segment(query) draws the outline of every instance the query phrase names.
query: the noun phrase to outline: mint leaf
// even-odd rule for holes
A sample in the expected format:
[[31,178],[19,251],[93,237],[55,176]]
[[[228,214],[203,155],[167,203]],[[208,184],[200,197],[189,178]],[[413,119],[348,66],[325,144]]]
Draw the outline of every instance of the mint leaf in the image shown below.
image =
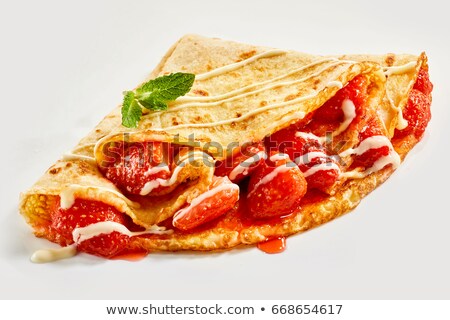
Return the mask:
[[124,98],[122,106],[122,125],[129,128],[136,127],[142,116],[142,106],[150,110],[166,110],[168,106],[167,103],[174,100],[190,91],[195,79],[195,75],[187,73],[173,73],[148,81],[134,91],[126,91],[124,94]]
[[142,111],[141,107],[135,99],[135,94],[131,91],[124,92],[125,93],[121,111],[122,115],[122,125],[129,128],[137,127],[137,123],[138,123],[142,115]]
[[158,99],[155,95],[151,95],[142,100],[142,98],[138,101],[140,101],[141,105],[148,109],[155,110],[166,110],[167,108],[167,103]]
[[167,102],[172,101],[181,96],[185,95],[191,88],[195,79],[195,75],[187,73],[173,73],[173,74],[162,76],[155,79],[151,80],[144,84],[136,90],[136,98],[145,108],[152,110],[163,110],[167,109]]

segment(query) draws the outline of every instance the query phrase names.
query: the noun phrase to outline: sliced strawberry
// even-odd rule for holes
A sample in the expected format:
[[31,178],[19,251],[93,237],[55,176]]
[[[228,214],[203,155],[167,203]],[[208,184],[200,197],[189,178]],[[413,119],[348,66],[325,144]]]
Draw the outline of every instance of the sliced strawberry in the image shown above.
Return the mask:
[[[384,147],[373,149],[368,149],[365,153],[360,155],[356,155],[352,164],[352,168],[359,167],[369,168],[381,157],[389,155],[390,151],[388,146],[382,146]],[[378,118],[373,118],[365,125],[359,134],[359,141],[361,142],[370,137],[375,136],[383,135],[382,125]]]
[[216,161],[215,176],[228,176],[231,181],[235,182],[239,182],[244,178],[252,173],[261,162],[263,162],[265,157],[264,146],[261,142],[257,143],[245,144],[239,150],[238,152],[229,157],[224,161]]
[[283,216],[291,213],[298,208],[301,200],[305,194],[307,189],[307,183],[301,172],[295,163],[286,160],[282,161],[278,161],[274,164],[268,161],[258,167],[250,178],[248,189],[247,202],[250,215],[254,218],[266,218]]
[[287,128],[276,132],[270,136],[265,139],[266,147],[269,153],[278,152],[284,153],[289,155],[290,159],[294,160],[298,157],[308,152],[313,151],[318,151],[323,149],[323,147],[317,139],[311,138],[307,138],[307,135],[303,136],[298,135],[298,130],[291,128]]
[[[337,164],[334,159],[330,158],[327,154],[327,152],[318,139],[314,138],[313,134],[307,133],[303,133],[290,128],[276,132],[266,139],[266,144],[271,145],[280,152],[288,154],[290,158],[298,164],[301,171],[305,172],[315,165],[322,163],[329,163],[333,162],[335,165],[329,169],[318,171],[306,177],[309,189],[314,188],[324,191],[333,185],[339,177],[340,170],[336,169]],[[311,153],[316,154],[321,154],[324,156],[316,156],[310,157]]]
[[239,199],[239,187],[231,182],[227,177],[215,177],[208,191],[196,198],[186,207],[176,212],[173,217],[173,226],[181,230],[190,230],[222,215],[233,208],[233,207]]
[[413,88],[420,91],[428,97],[431,93],[433,89],[433,84],[430,82],[429,75],[428,71],[422,68],[419,72],[418,76]]
[[111,258],[120,254],[126,249],[129,243],[130,237],[122,234],[118,232],[113,232],[109,234],[103,234],[84,241],[78,244],[77,248],[79,251],[103,257],[107,258]]
[[408,121],[408,125],[405,129],[401,130],[395,130],[394,138],[403,138],[406,136],[413,134],[417,139],[421,139],[428,124],[431,118],[431,113],[430,109],[431,101],[431,96],[427,95],[416,89],[412,89],[409,96],[407,104],[403,112],[403,116]]
[[[167,145],[160,142],[143,142],[141,143],[115,143],[109,147],[107,151],[110,161],[101,166],[100,169],[108,179],[114,183],[118,188],[125,192],[133,194],[140,194],[144,185],[148,182],[158,178],[165,179],[169,178],[171,175],[168,165],[170,162],[169,152],[165,150]],[[152,192],[157,193],[162,187],[157,187]]]
[[[304,164],[299,164],[299,168],[304,174],[308,185],[308,189],[317,189],[325,192],[329,190],[329,188],[333,186],[339,178],[340,172],[340,168],[336,161],[332,158],[327,155],[325,156],[317,156],[310,159],[304,159],[310,161]],[[311,174],[307,174],[313,170],[318,166],[320,166],[320,170],[316,171]]]
[[342,109],[342,104],[344,100],[349,99],[355,104],[356,114],[361,116],[364,109],[363,107],[367,98],[368,79],[364,76],[361,75],[354,78],[343,88],[339,90],[336,94],[323,105],[315,111],[312,122],[308,125],[308,129],[312,131],[315,135],[324,136],[327,132],[334,131],[344,119],[344,113]]
[[[96,201],[76,199],[73,205],[68,209],[63,209],[59,208],[53,212],[51,216],[52,220],[52,229],[59,235],[58,242],[62,245],[68,245],[74,243],[72,233],[75,228],[85,227],[98,222],[111,221],[126,225],[126,220],[125,216],[112,206]],[[116,232],[109,234],[103,234],[84,241],[77,245],[78,250],[88,253],[105,257],[111,257],[119,253],[126,248],[130,237]]]

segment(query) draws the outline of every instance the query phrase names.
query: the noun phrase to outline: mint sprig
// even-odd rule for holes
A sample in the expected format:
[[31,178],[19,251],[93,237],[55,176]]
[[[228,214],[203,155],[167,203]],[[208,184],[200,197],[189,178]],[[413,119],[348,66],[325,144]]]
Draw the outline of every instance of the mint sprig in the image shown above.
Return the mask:
[[162,76],[147,82],[142,85],[134,91],[125,91],[122,106],[122,125],[129,128],[136,128],[142,116],[142,107],[155,111],[166,110],[168,106],[167,104],[169,101],[173,101],[179,97],[184,95],[190,91],[195,79],[195,75],[188,73],[173,73],[168,75]]

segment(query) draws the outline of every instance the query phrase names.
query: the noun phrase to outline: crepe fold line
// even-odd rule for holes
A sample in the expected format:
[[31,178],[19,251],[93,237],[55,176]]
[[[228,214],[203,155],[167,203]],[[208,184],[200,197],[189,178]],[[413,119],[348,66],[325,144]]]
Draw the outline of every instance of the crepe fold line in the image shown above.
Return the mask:
[[[26,192],[21,194],[20,211],[38,236],[57,241],[48,231],[51,221],[50,212],[59,205],[59,194],[72,185],[83,186],[74,193],[76,197],[104,202],[129,215],[136,224],[146,227],[156,224],[169,217],[182,206],[206,190],[212,178],[213,168],[201,165],[186,169],[184,177],[197,177],[197,179],[180,185],[174,192],[162,197],[148,197],[145,201],[140,197],[128,198],[98,171],[97,165],[104,157],[101,151],[105,143],[126,139],[131,142],[159,141],[190,145],[194,140],[197,149],[221,160],[234,151],[233,146],[251,141],[259,141],[270,134],[300,120],[329,100],[339,89],[338,82],[344,86],[356,76],[365,75],[370,79],[368,108],[380,117],[385,125],[387,136],[392,137],[397,121],[398,108],[403,109],[420,68],[427,68],[425,53],[419,56],[390,54],[376,56],[368,55],[318,56],[288,51],[257,59],[250,63],[244,62],[274,49],[192,35],[187,35],[178,41],[166,54],[148,79],[174,72],[187,72],[199,75],[188,95],[170,104],[167,112],[147,112],[135,130],[121,127],[120,105],[108,115],[74,148],[74,154],[95,158],[95,161],[75,159],[58,161]],[[287,235],[305,230],[328,221],[353,209],[361,199],[385,180],[394,170],[387,168],[361,179],[345,181],[337,193],[316,203],[304,204],[299,212],[276,224],[249,223],[234,209],[205,229],[192,233],[175,232],[170,235],[152,235],[133,237],[132,246],[147,250],[213,250],[258,242],[275,235]],[[418,141],[408,136],[408,141],[398,141],[394,145],[402,158]],[[406,72],[384,76],[383,67],[399,66],[414,62],[414,67]],[[244,61],[240,67],[208,78],[208,72]],[[342,136],[352,144],[358,128],[350,128]]]

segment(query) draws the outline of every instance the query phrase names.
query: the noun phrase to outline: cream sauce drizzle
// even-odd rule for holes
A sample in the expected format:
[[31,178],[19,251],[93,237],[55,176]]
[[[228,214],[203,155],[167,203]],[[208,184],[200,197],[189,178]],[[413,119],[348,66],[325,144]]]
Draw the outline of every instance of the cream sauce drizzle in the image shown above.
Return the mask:
[[235,180],[238,175],[243,174],[245,177],[248,173],[249,169],[251,165],[261,160],[262,159],[266,159],[267,155],[265,151],[261,151],[246,159],[235,167],[229,174],[228,176],[230,180]]
[[166,171],[164,172],[170,173],[170,170],[167,164],[163,163],[153,167],[149,167],[149,168],[145,173],[144,171],[144,176],[148,176],[156,174],[162,171]]
[[203,202],[205,200],[212,197],[219,192],[227,190],[235,190],[239,192],[240,189],[238,185],[233,183],[224,183],[212,189],[207,191],[199,196],[193,199],[193,200],[189,205],[189,206],[181,209],[174,214],[173,219],[173,224],[175,225],[177,221],[185,216],[193,207],[197,206]]
[[340,172],[340,168],[339,167],[336,163],[332,162],[324,162],[326,163],[321,163],[313,166],[303,173],[303,174],[305,178],[314,174],[320,171],[337,170],[335,171]]
[[393,75],[406,73],[416,69],[417,63],[417,61],[412,61],[410,62],[402,65],[387,67],[383,67],[385,77],[386,76],[388,76]]
[[330,81],[327,85],[327,87],[336,87],[340,89],[344,87],[343,86],[342,82],[338,81]]
[[61,159],[64,161],[81,160],[82,160],[86,161],[90,163],[96,164],[96,161],[94,157],[91,157],[83,155],[75,154],[71,152],[68,152],[64,154],[63,155]]
[[347,172],[341,174],[341,177],[348,178],[362,178],[368,175],[378,171],[382,169],[387,165],[392,164],[393,168],[395,169],[399,166],[401,161],[400,157],[394,149],[390,141],[387,137],[383,136],[372,136],[362,141],[357,148],[351,148],[341,153],[340,156],[343,157],[354,154],[359,155],[363,154],[371,149],[377,149],[386,146],[389,148],[389,154],[380,158],[368,169],[362,172],[355,170]]
[[126,227],[122,224],[112,221],[104,221],[91,224],[87,226],[74,229],[72,233],[73,237],[73,241],[77,244],[79,244],[84,241],[103,234],[109,234],[113,232],[118,232],[122,234],[130,237],[143,235],[150,234],[168,234],[173,233],[173,230],[167,230],[163,227],[153,226],[144,231],[132,232]]
[[279,166],[272,171],[261,179],[259,182],[255,184],[254,188],[248,193],[247,197],[250,197],[260,186],[268,183],[274,179],[278,174],[291,170],[299,170],[297,166],[293,166],[292,163],[288,163],[280,166]]
[[[196,107],[201,107],[203,108],[216,106],[225,103],[233,101],[262,92],[266,91],[270,89],[278,87],[289,86],[301,83],[312,77],[319,75],[323,72],[331,67],[343,63],[339,61],[339,62],[332,64],[321,70],[315,73],[303,78],[290,81],[270,83],[276,79],[268,80],[270,84],[259,89],[252,91],[246,91],[249,89],[258,85],[259,84],[250,85],[228,93],[220,96],[216,96],[215,100],[219,100],[212,102],[197,102],[180,104],[165,111],[155,112],[151,115],[164,114],[174,112],[182,109]],[[237,92],[241,91],[241,90],[245,92],[234,96],[233,92]],[[222,96],[225,96],[225,99],[218,99]],[[287,75],[283,75],[283,77],[287,77]],[[202,98],[208,98],[207,96]]]
[[199,151],[193,151],[195,152],[190,152],[186,154],[183,158],[181,158],[179,163],[174,170],[172,176],[168,179],[157,178],[157,179],[149,181],[150,182],[145,183],[141,190],[140,195],[144,196],[149,194],[154,189],[161,186],[166,187],[173,185],[177,180],[179,173],[186,165],[189,161],[193,161],[196,159],[208,159],[211,163],[213,160],[210,156],[203,152]]
[[250,117],[258,114],[268,110],[279,108],[287,106],[313,98],[319,93],[315,92],[314,94],[301,97],[292,100],[279,103],[272,104],[264,107],[253,110],[245,114],[240,117],[232,118],[215,122],[205,123],[188,124],[184,124],[162,128],[151,128],[152,130],[159,131],[171,130],[175,129],[193,127],[201,128],[202,127],[213,127],[227,124],[240,122]]
[[76,245],[69,245],[69,246],[53,249],[43,249],[35,251],[31,257],[30,260],[35,263],[46,263],[64,259],[72,257],[76,255],[77,253]]
[[269,159],[271,160],[269,161],[275,162],[281,160],[286,160],[290,159],[289,155],[284,153],[279,153],[272,155]]
[[[319,75],[323,72],[332,67],[341,64],[348,64],[351,62],[345,61],[341,61],[334,58],[325,58],[327,59],[322,59],[293,70],[287,73],[265,81],[254,83],[250,85],[239,88],[223,94],[212,96],[184,96],[176,99],[175,104],[187,102],[193,102],[212,101],[223,100],[230,97],[235,96],[239,94],[260,86],[266,85],[285,78],[299,72],[320,64],[327,62],[335,62],[316,72],[310,75],[298,80],[293,83],[303,80],[304,81],[313,77]],[[266,89],[278,86],[281,84],[274,84],[264,88]],[[176,109],[172,108],[168,111]],[[157,113],[163,113],[162,111]]]
[[260,59],[265,58],[281,55],[288,52],[284,50],[275,49],[271,50],[257,54],[247,59],[241,61],[217,68],[208,72],[203,73],[195,76],[195,80],[202,81],[228,72],[233,71],[253,62]]
[[349,99],[345,99],[342,103],[342,108],[344,115],[344,121],[340,124],[339,128],[332,133],[333,137],[338,135],[345,131],[354,119],[356,116],[356,111],[354,103]]

